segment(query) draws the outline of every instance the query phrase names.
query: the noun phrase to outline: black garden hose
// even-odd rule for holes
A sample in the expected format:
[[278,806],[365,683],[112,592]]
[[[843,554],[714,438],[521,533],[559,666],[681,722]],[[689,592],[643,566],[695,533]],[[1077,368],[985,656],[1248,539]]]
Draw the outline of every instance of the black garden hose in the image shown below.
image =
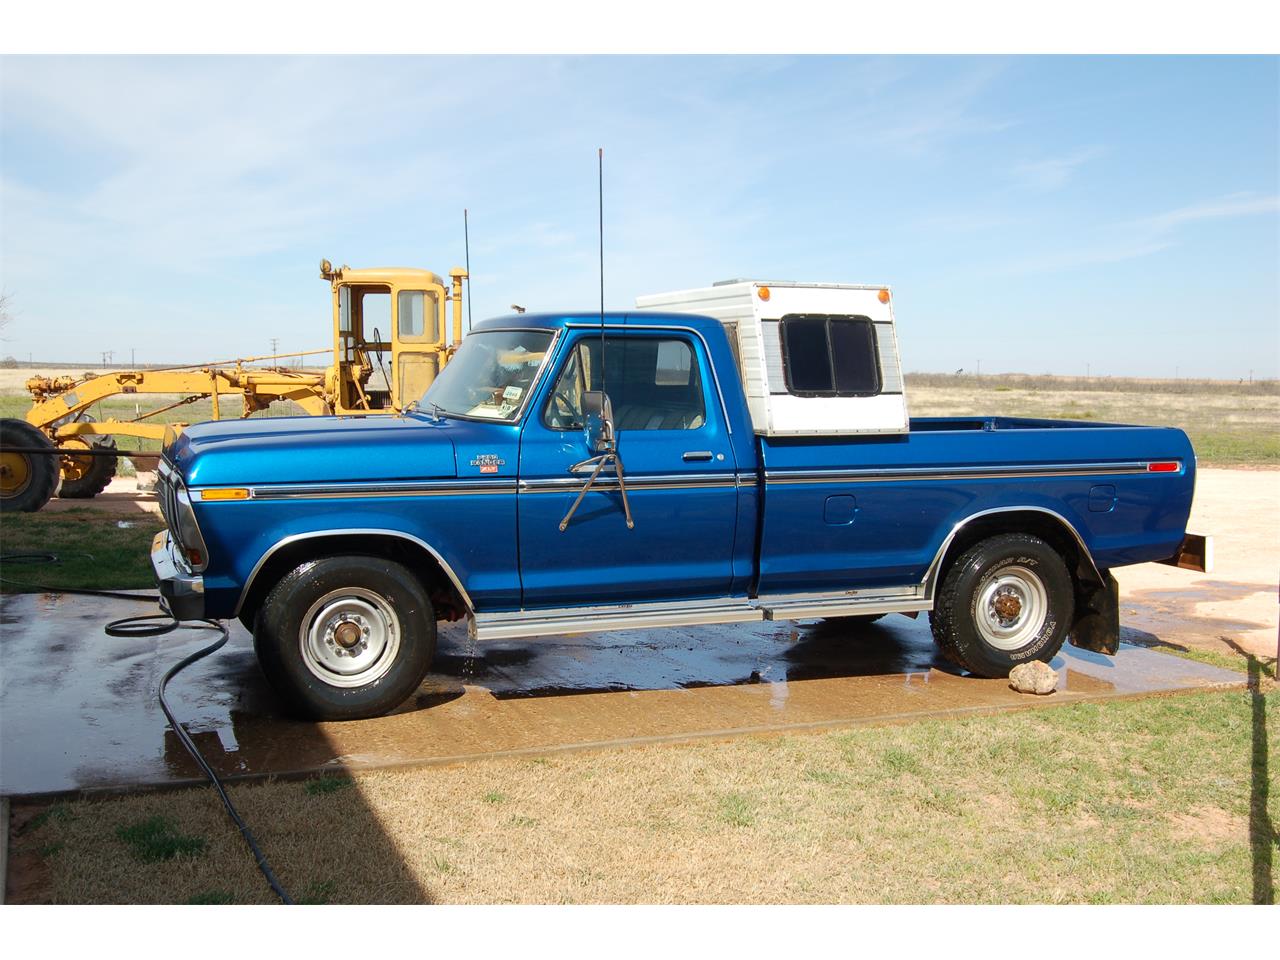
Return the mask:
[[[227,627],[219,621],[209,620],[182,623],[163,610],[160,614],[126,617],[108,622],[104,628],[108,636],[123,638],[153,637],[165,635],[180,628],[218,631],[219,635],[215,641],[182,659],[164,674],[158,687],[158,700],[172,730],[217,792],[230,818],[239,830],[269,886],[285,905],[294,902],[277,878],[251,831],[236,809],[219,777],[200,752],[184,727],[176,718],[165,697],[166,686],[178,673],[224,646],[230,637]],[[41,591],[159,603],[160,597],[154,594],[140,594],[115,591],[56,587],[0,577],[0,582]],[[51,552],[0,555],[0,569],[5,564],[54,564],[62,562],[60,557]]]

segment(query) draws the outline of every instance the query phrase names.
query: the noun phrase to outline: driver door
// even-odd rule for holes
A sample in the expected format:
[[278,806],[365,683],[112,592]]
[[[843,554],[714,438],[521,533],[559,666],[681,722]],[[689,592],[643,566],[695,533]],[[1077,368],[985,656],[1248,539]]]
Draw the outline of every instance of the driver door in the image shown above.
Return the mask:
[[[523,607],[530,608],[707,598],[728,595],[732,575],[731,560],[737,513],[736,469],[722,410],[707,386],[713,380],[699,340],[678,331],[633,331],[605,338],[603,368],[600,333],[580,332],[567,344],[545,400],[528,414],[521,437],[518,518]],[[573,468],[599,453],[588,444],[581,394],[603,388],[610,398],[634,527],[627,529],[619,485],[611,466],[601,472],[563,532],[558,528],[587,481],[586,468]]]
[[392,350],[393,400],[402,410],[410,401],[419,400],[439,372],[441,355],[444,349],[444,289],[434,285],[424,285],[424,289],[397,289],[395,293]]

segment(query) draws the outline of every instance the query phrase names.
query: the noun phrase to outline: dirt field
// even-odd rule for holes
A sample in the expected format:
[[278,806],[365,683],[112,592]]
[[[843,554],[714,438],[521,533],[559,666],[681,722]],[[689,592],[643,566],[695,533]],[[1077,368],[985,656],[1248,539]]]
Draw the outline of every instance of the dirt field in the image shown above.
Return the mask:
[[[965,375],[909,374],[907,380],[909,410],[912,416],[1006,415],[1176,426],[1188,431],[1201,464],[1220,466],[1262,464],[1280,465],[1280,382],[1189,381],[1043,377],[1014,374],[978,377]],[[83,368],[0,369],[0,417],[22,417],[31,406],[24,384],[32,374],[82,376]],[[115,397],[93,408],[94,417],[127,420],[139,413],[174,402],[177,396]],[[202,401],[158,415],[155,422],[196,422],[211,417],[211,403]],[[293,404],[281,403],[254,416],[296,415],[303,412]],[[234,400],[225,407],[233,416],[239,407]],[[137,449],[153,449],[155,445],[143,443]]]

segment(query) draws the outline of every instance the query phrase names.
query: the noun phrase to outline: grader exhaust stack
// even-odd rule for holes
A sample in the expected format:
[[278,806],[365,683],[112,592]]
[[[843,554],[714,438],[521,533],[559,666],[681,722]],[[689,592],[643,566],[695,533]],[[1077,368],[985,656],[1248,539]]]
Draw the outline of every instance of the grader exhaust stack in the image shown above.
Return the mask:
[[[38,511],[51,497],[88,498],[102,491],[116,472],[116,436],[161,443],[168,427],[180,429],[187,424],[156,419],[174,410],[204,400],[210,401],[210,419],[250,416],[280,401],[293,402],[305,415],[376,415],[396,413],[422,395],[461,341],[464,269],[455,267],[449,272],[449,287],[439,275],[418,268],[334,268],[328,259],[321,261],[320,276],[331,283],[333,348],[158,369],[125,370],[81,377],[32,377],[26,384],[34,403],[23,420],[0,420],[0,511]],[[91,408],[119,395],[156,397],[160,405],[127,419],[92,417]],[[332,363],[323,371],[248,364],[331,353]],[[223,405],[234,397],[241,401],[233,415]],[[447,302],[452,302],[452,338],[448,336]],[[58,455],[35,452],[44,446],[56,449]]]

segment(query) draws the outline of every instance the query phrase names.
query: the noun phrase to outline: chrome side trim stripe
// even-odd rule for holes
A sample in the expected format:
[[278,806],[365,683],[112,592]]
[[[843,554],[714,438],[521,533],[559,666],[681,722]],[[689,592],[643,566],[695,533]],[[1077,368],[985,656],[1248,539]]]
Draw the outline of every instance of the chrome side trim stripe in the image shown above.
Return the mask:
[[380,482],[337,484],[293,484],[251,487],[251,499],[260,500],[409,497],[438,496],[475,496],[479,495],[514,494],[517,488],[514,478],[500,481],[476,481],[462,482],[455,480],[431,482],[416,481],[404,482]]
[[[583,481],[578,477],[518,480],[514,478],[423,481],[282,484],[250,487],[250,499],[286,500],[379,497],[476,496],[520,493],[552,493],[578,489]],[[1114,462],[1102,463],[996,467],[961,467],[945,469],[903,468],[818,471],[766,471],[766,483],[782,485],[867,483],[906,480],[963,480],[1066,477],[1148,473],[1147,462]],[[666,474],[627,477],[628,488],[662,490],[731,488],[756,485],[755,475],[724,473],[712,474]],[[602,489],[616,488],[617,480],[600,477],[596,485]],[[195,494],[204,488],[193,488]]]
[[881,468],[849,470],[814,471],[792,470],[766,471],[766,482],[781,484],[885,482],[896,480],[958,480],[1061,477],[1148,473],[1148,462],[1097,462],[1081,464],[1048,464],[1040,465],[955,467],[951,468]]
[[[675,474],[640,476],[628,474],[626,480],[628,490],[654,490],[735,488],[738,484],[736,474],[727,473],[723,474]],[[580,477],[569,477],[522,480],[518,483],[520,493],[534,493],[577,492],[585,481]],[[618,488],[617,478],[607,478],[602,475],[593,483],[593,488]]]
[[[510,495],[517,493],[538,493],[577,492],[585,482],[581,476],[518,481],[506,478],[496,481],[479,480],[423,482],[419,481],[334,484],[291,484],[250,487],[250,500],[273,500],[457,496]],[[640,490],[733,489],[741,483],[734,474],[707,474],[699,475],[665,474],[652,476],[627,476],[628,488]],[[594,487],[602,489],[617,489],[617,480],[602,477],[597,479]]]

